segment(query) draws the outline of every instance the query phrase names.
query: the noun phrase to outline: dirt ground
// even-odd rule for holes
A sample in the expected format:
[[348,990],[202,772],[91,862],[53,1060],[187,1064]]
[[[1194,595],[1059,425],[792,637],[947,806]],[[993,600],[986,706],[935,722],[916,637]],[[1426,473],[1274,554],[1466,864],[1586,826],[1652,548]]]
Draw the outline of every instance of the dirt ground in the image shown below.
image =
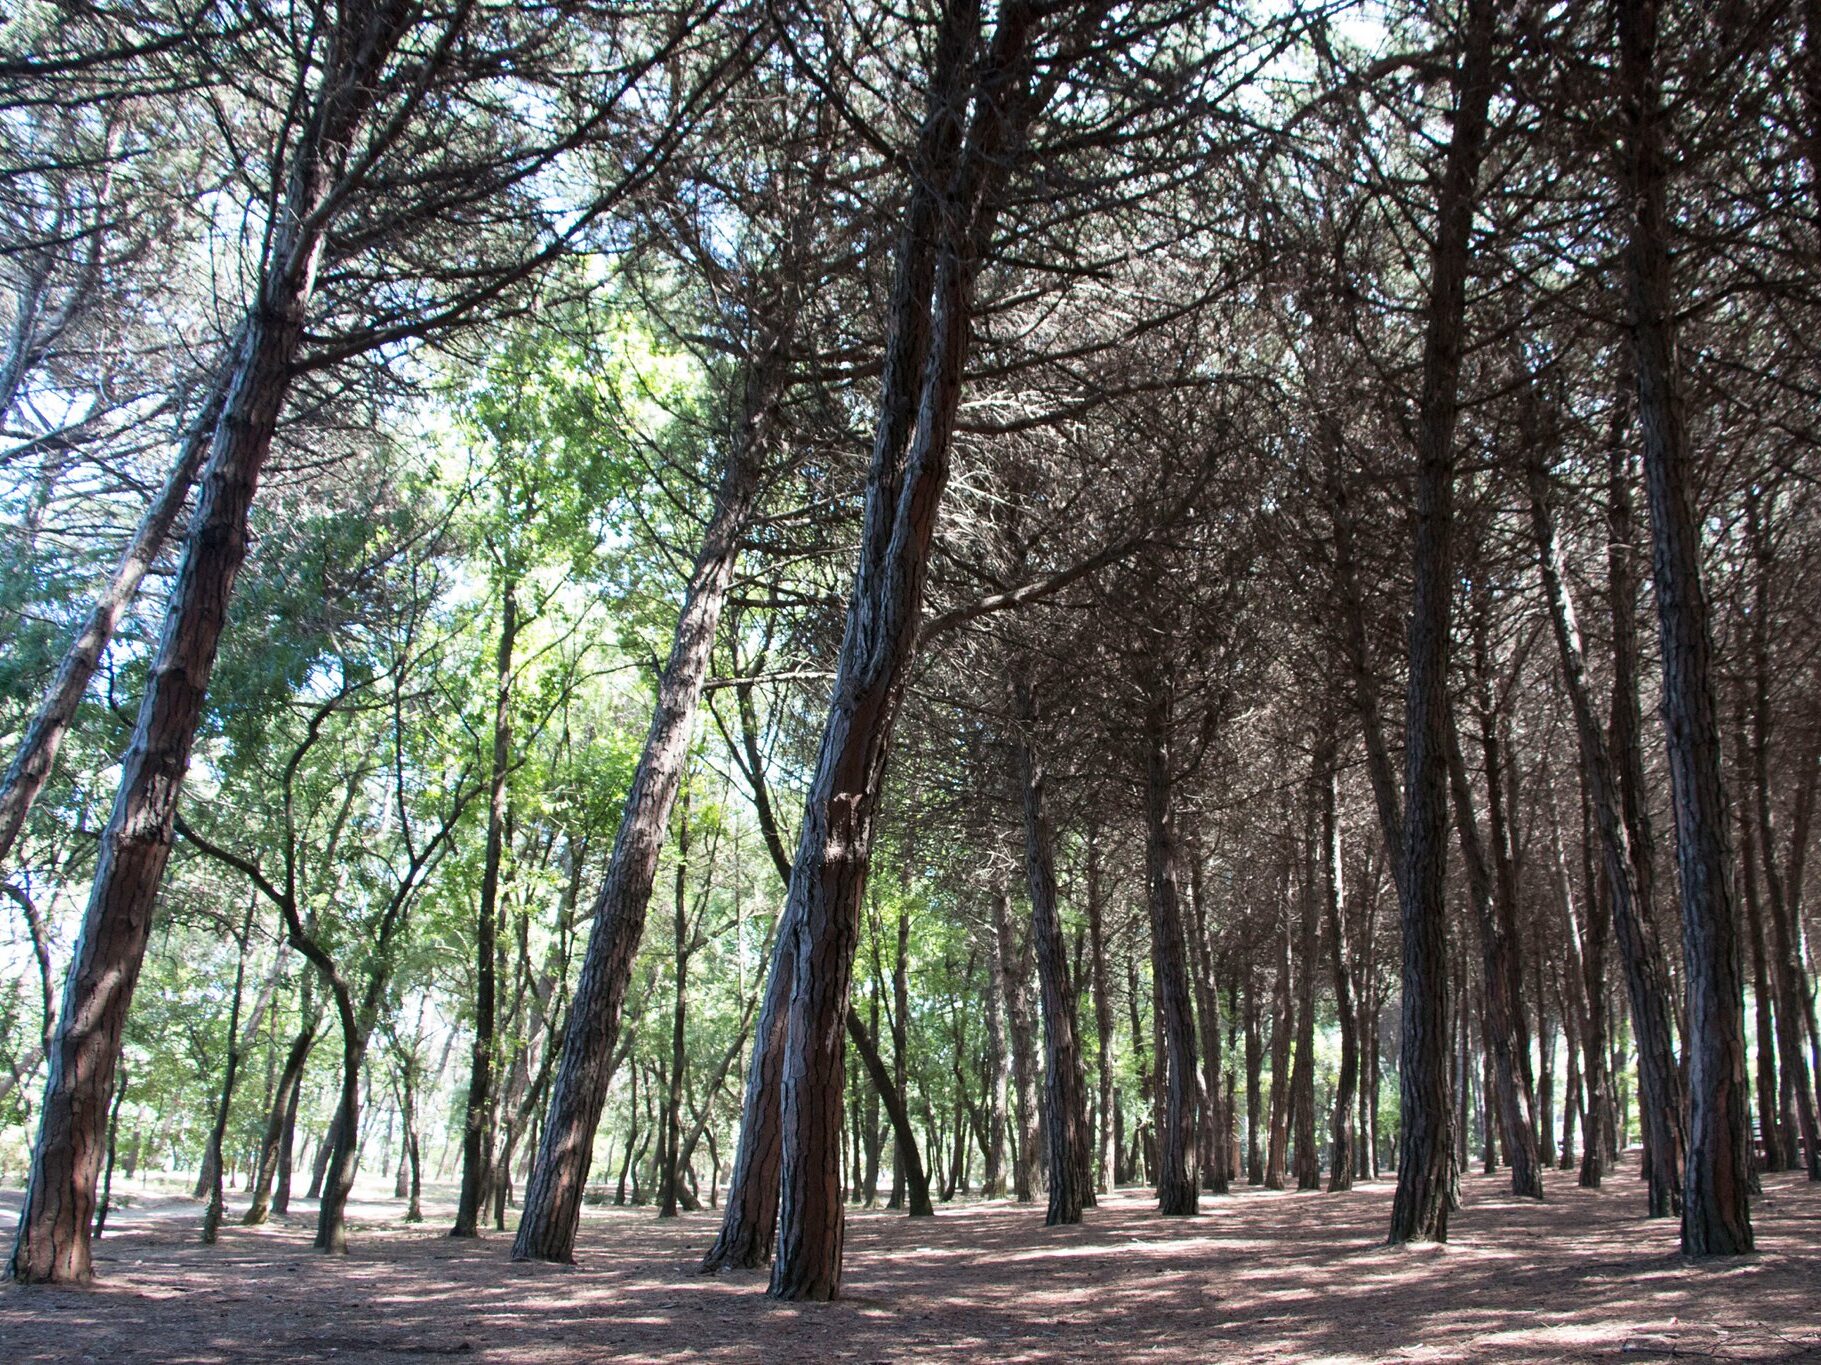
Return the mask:
[[[765,1298],[762,1271],[705,1280],[694,1268],[716,1225],[708,1212],[660,1224],[649,1209],[589,1210],[574,1267],[511,1264],[506,1234],[462,1244],[446,1238],[446,1208],[418,1229],[397,1222],[398,1205],[376,1198],[356,1204],[351,1255],[331,1260],[309,1250],[313,1205],[266,1229],[227,1228],[217,1248],[197,1245],[198,1206],[175,1197],[142,1196],[101,1242],[93,1289],[0,1289],[0,1361],[386,1361],[445,1356],[477,1361],[736,1360],[901,1362],[1115,1360],[1487,1361],[1699,1358],[1821,1361],[1821,1189],[1793,1176],[1770,1176],[1754,1214],[1760,1251],[1739,1261],[1701,1266],[1678,1257],[1674,1224],[1642,1219],[1643,1190],[1629,1175],[1591,1193],[1554,1174],[1542,1206],[1511,1200],[1500,1179],[1472,1176],[1448,1246],[1396,1251],[1380,1246],[1392,1187],[1387,1180],[1342,1195],[1248,1192],[1204,1200],[1205,1214],[1189,1221],[1157,1218],[1144,1191],[1121,1191],[1074,1228],[1045,1229],[1041,1209],[1001,1202],[945,1208],[931,1221],[869,1211],[850,1215],[843,1298],[830,1305],[782,1305]],[[10,1226],[16,1194],[0,1213]]]

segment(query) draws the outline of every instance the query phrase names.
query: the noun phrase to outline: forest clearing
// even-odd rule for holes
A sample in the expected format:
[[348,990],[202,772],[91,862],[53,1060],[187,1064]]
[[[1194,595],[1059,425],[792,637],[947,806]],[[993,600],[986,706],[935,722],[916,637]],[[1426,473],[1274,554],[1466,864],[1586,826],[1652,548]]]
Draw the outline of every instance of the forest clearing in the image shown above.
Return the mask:
[[110,1228],[99,1257],[103,1289],[63,1291],[29,1313],[18,1295],[0,1299],[0,1333],[12,1361],[393,1361],[416,1358],[507,1361],[678,1360],[874,1361],[1273,1360],[1368,1361],[1821,1360],[1821,1202],[1799,1177],[1776,1177],[1759,1206],[1759,1252],[1749,1263],[1710,1268],[1676,1256],[1673,1234],[1641,1217],[1620,1189],[1579,1190],[1571,1176],[1551,1175],[1546,1205],[1515,1199],[1492,1177],[1468,1179],[1459,1230],[1446,1247],[1386,1248],[1381,1232],[1391,1189],[1381,1181],[1336,1198],[1255,1190],[1184,1223],[1157,1221],[1142,1190],[1121,1191],[1081,1224],[1046,1228],[1012,1201],[959,1205],[929,1222],[861,1212],[850,1220],[849,1270],[837,1303],[808,1309],[757,1297],[758,1271],[705,1279],[696,1266],[715,1224],[705,1213],[656,1224],[647,1209],[588,1209],[574,1267],[509,1263],[505,1238],[466,1243],[400,1225],[382,1197],[354,1203],[360,1246],[345,1266],[310,1256],[306,1223],[228,1233],[212,1254],[181,1225],[197,1216],[193,1202]]
[[900,0],[21,0],[0,10],[0,733],[0,1365],[15,1358],[1509,1359],[1810,1358],[1821,1352],[1821,897],[1810,894],[1821,796],[1821,0]]

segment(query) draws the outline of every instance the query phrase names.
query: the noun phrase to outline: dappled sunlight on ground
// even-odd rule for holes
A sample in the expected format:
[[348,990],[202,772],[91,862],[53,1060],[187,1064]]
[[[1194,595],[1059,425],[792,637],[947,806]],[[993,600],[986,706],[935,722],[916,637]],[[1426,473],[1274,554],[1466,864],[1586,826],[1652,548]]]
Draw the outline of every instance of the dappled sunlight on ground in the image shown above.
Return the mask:
[[377,1200],[355,1205],[351,1256],[339,1261],[309,1251],[313,1207],[263,1230],[228,1227],[215,1249],[195,1243],[196,1207],[178,1199],[129,1213],[100,1245],[95,1290],[9,1289],[0,1294],[0,1361],[372,1361],[443,1356],[497,1361],[684,1360],[1022,1361],[1117,1360],[1483,1361],[1704,1358],[1821,1361],[1821,1189],[1793,1176],[1772,1176],[1754,1207],[1761,1251],[1743,1261],[1696,1265],[1677,1256],[1675,1223],[1643,1219],[1644,1189],[1629,1173],[1592,1193],[1553,1173],[1544,1205],[1513,1200],[1499,1178],[1471,1177],[1447,1248],[1384,1248],[1390,1181],[1339,1194],[1246,1191],[1205,1200],[1200,1218],[1161,1220],[1142,1191],[1119,1193],[1074,1228],[1044,1228],[1041,1208],[1000,1202],[943,1209],[930,1221],[871,1211],[850,1216],[844,1297],[832,1305],[782,1305],[763,1297],[764,1271],[704,1279],[693,1272],[716,1224],[708,1212],[660,1224],[649,1209],[588,1210],[574,1266],[512,1265],[507,1235],[452,1242],[442,1208],[416,1229],[396,1222],[396,1207]]

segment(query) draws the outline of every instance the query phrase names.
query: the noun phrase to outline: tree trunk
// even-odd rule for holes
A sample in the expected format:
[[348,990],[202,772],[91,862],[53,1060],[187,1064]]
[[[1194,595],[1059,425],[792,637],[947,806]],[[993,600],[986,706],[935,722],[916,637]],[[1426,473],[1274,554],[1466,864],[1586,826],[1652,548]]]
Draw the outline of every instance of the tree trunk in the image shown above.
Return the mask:
[[[1664,969],[1641,908],[1628,834],[1622,818],[1614,769],[1591,700],[1572,601],[1568,596],[1542,469],[1533,462],[1529,475],[1532,528],[1549,611],[1577,729],[1586,792],[1599,833],[1605,886],[1610,896],[1640,1055],[1652,1217],[1667,1215],[1677,1197],[1682,1139],[1682,1088],[1671,1039]],[[1587,1077],[1590,1125],[1596,1118],[1595,1096],[1605,1095],[1603,1003],[1593,969],[1598,963],[1592,932],[1582,954],[1588,963]],[[1583,1160],[1582,1184],[1597,1185],[1599,1175]],[[1590,1126],[1586,1145],[1595,1162],[1601,1149]],[[1606,1137],[1604,1115],[1599,1116],[1600,1137]]]
[[1450,1122],[1446,1056],[1447,972],[1445,893],[1447,804],[1446,719],[1453,586],[1454,433],[1458,415],[1466,282],[1479,167],[1494,76],[1495,5],[1489,0],[1470,0],[1466,14],[1465,46],[1456,80],[1456,109],[1438,198],[1417,442],[1416,523],[1406,716],[1406,766],[1400,907],[1403,930],[1399,1178],[1389,1236],[1390,1242],[1446,1241],[1450,1179]]
[[743,532],[757,495],[759,450],[770,409],[769,366],[749,378],[744,421],[728,460],[678,620],[645,744],[627,796],[608,869],[592,915],[593,928],[574,995],[540,1143],[525,1190],[523,1211],[512,1252],[514,1260],[571,1261],[596,1130],[606,1097],[623,1001],[642,933],[663,841],[682,776],[697,705]]
[[1473,803],[1473,795],[1450,708],[1448,735],[1450,779],[1459,837],[1468,873],[1469,890],[1482,951],[1482,977],[1484,984],[1483,1035],[1493,1074],[1488,1102],[1496,1091],[1496,1106],[1503,1137],[1512,1156],[1511,1173],[1513,1195],[1541,1199],[1542,1193],[1534,1120],[1520,1071],[1528,1046],[1515,1017],[1522,1004],[1512,995],[1512,977],[1516,971],[1515,918],[1495,909],[1497,894]]
[[1358,1082],[1359,1052],[1352,972],[1344,920],[1343,853],[1339,826],[1337,748],[1331,725],[1316,749],[1314,761],[1320,815],[1323,907],[1331,945],[1341,1050],[1334,1097],[1329,1192],[1351,1189],[1356,1166],[1354,1112]]
[[1008,886],[1002,881],[995,885],[993,907],[996,947],[994,959],[1008,1027],[1015,1108],[1014,1120],[1013,1193],[1019,1203],[1033,1202],[1035,1195],[1038,1159],[1038,1136],[1035,1052],[1028,989],[1032,943],[1028,937],[1021,952],[1016,941]]
[[125,1020],[145,952],[156,895],[171,848],[175,813],[235,579],[247,553],[248,514],[286,395],[315,284],[327,220],[319,211],[373,97],[377,73],[414,17],[401,5],[339,29],[301,136],[284,169],[284,186],[256,297],[249,310],[212,437],[201,488],[110,816],[100,840],[92,891],[68,975],[21,1219],[8,1273],[20,1282],[87,1281],[93,1276],[88,1243],[110,1094]]
[[1688,1008],[1688,1147],[1683,1186],[1682,1246],[1686,1255],[1739,1255],[1753,1246],[1748,1200],[1750,1140],[1746,1119],[1742,963],[1732,889],[1732,860],[1710,665],[1711,642],[1700,569],[1700,532],[1694,506],[1694,477],[1678,392],[1661,105],[1656,60],[1658,18],[1655,0],[1617,0],[1629,231],[1630,326],[1635,363],[1663,672],[1662,707],[1674,801]]
[[874,1041],[857,1013],[850,1008],[847,1017],[848,1036],[853,1039],[867,1073],[886,1110],[893,1130],[894,1140],[903,1160],[908,1200],[909,1217],[933,1216],[929,1190],[929,1182],[910,1122],[905,1093],[898,1089],[893,1075],[878,1052]]
[[[1306,828],[1302,845],[1304,871],[1299,906],[1296,953],[1299,969],[1296,974],[1294,1058],[1290,1076],[1290,1122],[1293,1146],[1292,1166],[1299,1190],[1319,1190],[1321,1183],[1314,1089],[1315,1001],[1315,979],[1319,958],[1317,920],[1318,883],[1321,875],[1316,868],[1317,848],[1313,830]],[[1307,807],[1311,823],[1317,816],[1318,799]]]
[[273,1184],[279,1172],[280,1160],[288,1125],[294,1125],[298,1094],[308,1057],[316,1041],[319,1021],[310,1011],[306,1001],[303,1021],[292,1041],[279,1075],[254,1171],[250,1205],[242,1220],[245,1226],[260,1226],[266,1221],[273,1206],[272,1196]]
[[179,455],[158,494],[154,497],[78,634],[73,639],[27,727],[19,747],[0,782],[0,870],[5,867],[38,794],[49,777],[62,742],[119,623],[143,579],[161,553],[210,447],[225,394],[225,386],[219,377],[211,382],[205,401],[184,438]]
[[462,1238],[477,1237],[482,1210],[492,1177],[492,1140],[496,1107],[494,1083],[498,1005],[496,977],[498,906],[504,850],[512,744],[512,686],[518,610],[515,584],[509,576],[502,587],[500,624],[495,663],[495,690],[488,816],[476,922],[475,957],[475,1013],[468,1095],[464,1115],[461,1180],[456,1217],[449,1235]]
[[223,1148],[241,1057],[240,1022],[246,963],[256,902],[250,898],[237,941],[238,957],[227,1034],[227,1053],[222,1085],[208,1142],[204,1165],[211,1174],[200,1240],[207,1246],[217,1243],[224,1202],[223,1177]]
[[[1793,1155],[1796,1128],[1800,1130],[1809,1180],[1821,1180],[1821,1135],[1812,1080],[1802,1044],[1810,990],[1800,948],[1800,886],[1788,886],[1777,853],[1778,840],[1771,798],[1770,763],[1770,582],[1773,559],[1760,495],[1754,490],[1747,493],[1747,535],[1753,562],[1753,599],[1749,636],[1751,663],[1751,739],[1744,751],[1750,757],[1752,804],[1758,838],[1756,851],[1762,868],[1774,944],[1777,1042],[1782,1059],[1783,1084],[1791,1093],[1794,1124],[1783,1124],[1785,1148]],[[1755,900],[1755,879],[1749,866],[1745,870],[1749,922],[1758,959],[1763,957],[1761,915]],[[1810,752],[1799,769],[1798,787],[1815,782],[1816,755]],[[1793,860],[1800,860],[1807,845],[1806,821],[1798,820],[1793,843]],[[1755,822],[1747,816],[1744,857],[1749,865],[1752,854],[1750,826]]]
[[1276,935],[1279,948],[1279,961],[1275,980],[1270,1050],[1272,1079],[1263,1183],[1266,1189],[1283,1190],[1291,1106],[1291,1044],[1294,1020],[1288,893],[1289,878],[1286,872],[1280,886],[1278,899],[1283,922]]
[[1094,1205],[1083,1077],[1071,984],[1056,889],[1052,832],[1044,803],[1047,772],[1035,754],[1032,734],[1037,722],[1037,705],[1031,686],[1021,678],[1015,683],[1016,759],[1023,800],[1026,865],[1045,1042],[1045,1102],[1049,1179],[1048,1225],[1078,1223],[1083,1209]]
[[1147,864],[1154,986],[1163,1035],[1159,1070],[1163,1093],[1163,1113],[1159,1124],[1157,1185],[1159,1212],[1169,1217],[1197,1214],[1199,1202],[1194,1158],[1201,1098],[1196,1059],[1196,1045],[1178,881],[1177,837],[1174,820],[1167,680],[1160,674],[1152,679],[1145,723],[1145,812],[1147,835]]
[[1104,934],[1097,827],[1090,827],[1087,838],[1087,910],[1091,976],[1097,1033],[1096,1086],[1097,1147],[1099,1166],[1099,1191],[1109,1193],[1114,1189],[1117,1177],[1116,1102],[1112,1064],[1114,1010],[1109,988]]

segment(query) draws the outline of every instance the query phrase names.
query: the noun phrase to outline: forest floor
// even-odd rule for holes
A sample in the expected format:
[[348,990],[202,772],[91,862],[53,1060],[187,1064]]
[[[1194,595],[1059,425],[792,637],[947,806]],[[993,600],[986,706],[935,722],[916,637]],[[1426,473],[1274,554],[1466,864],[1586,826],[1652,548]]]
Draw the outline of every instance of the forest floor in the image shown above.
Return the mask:
[[[1737,1261],[1698,1265],[1677,1256],[1675,1223],[1642,1219],[1643,1189],[1629,1174],[1592,1193],[1552,1173],[1543,1205],[1512,1200],[1502,1177],[1471,1176],[1447,1246],[1392,1250],[1381,1245],[1393,1185],[1383,1180],[1340,1195],[1246,1191],[1204,1201],[1200,1218],[1163,1221],[1143,1190],[1120,1191],[1075,1227],[1045,1229],[1041,1209],[1001,1202],[961,1204],[919,1221],[877,1211],[850,1214],[842,1299],[830,1305],[783,1305],[765,1297],[762,1271],[703,1279],[694,1269],[717,1224],[711,1212],[659,1223],[649,1208],[588,1210],[574,1267],[511,1264],[507,1234],[459,1243],[444,1236],[449,1209],[433,1201],[426,1225],[403,1226],[395,1202],[367,1197],[353,1205],[352,1254],[332,1261],[309,1251],[313,1204],[262,1230],[228,1226],[216,1248],[197,1244],[198,1205],[149,1193],[118,1215],[98,1248],[98,1283],[90,1290],[6,1287],[0,1294],[0,1361],[369,1362],[445,1357],[479,1361],[734,1360],[899,1362],[1117,1360],[1482,1361],[1704,1358],[1821,1361],[1821,1188],[1792,1175],[1769,1176],[1754,1212],[1759,1251]],[[18,1196],[0,1197],[0,1216],[10,1225]]]

